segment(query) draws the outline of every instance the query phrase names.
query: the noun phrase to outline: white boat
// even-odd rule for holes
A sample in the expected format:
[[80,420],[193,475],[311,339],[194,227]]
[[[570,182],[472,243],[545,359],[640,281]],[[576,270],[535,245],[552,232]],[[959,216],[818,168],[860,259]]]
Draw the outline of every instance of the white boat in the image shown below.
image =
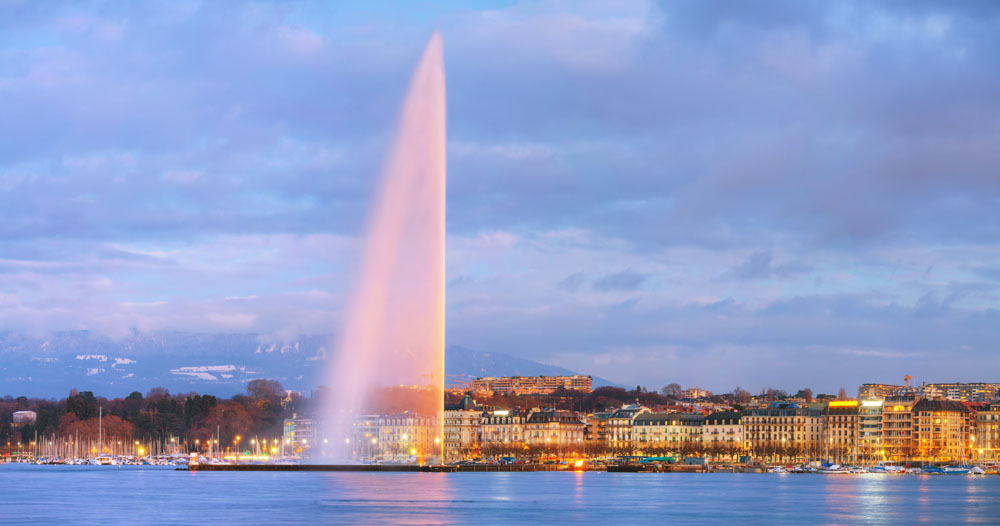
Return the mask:
[[786,468],[782,466],[776,466],[771,468],[767,471],[770,473],[778,473],[783,474],[788,472]]
[[838,464],[834,464],[827,467],[819,469],[819,473],[824,474],[847,474],[851,473],[850,469],[849,469]]
[[112,457],[108,456],[101,456],[90,460],[90,465],[117,465],[118,463],[116,459]]

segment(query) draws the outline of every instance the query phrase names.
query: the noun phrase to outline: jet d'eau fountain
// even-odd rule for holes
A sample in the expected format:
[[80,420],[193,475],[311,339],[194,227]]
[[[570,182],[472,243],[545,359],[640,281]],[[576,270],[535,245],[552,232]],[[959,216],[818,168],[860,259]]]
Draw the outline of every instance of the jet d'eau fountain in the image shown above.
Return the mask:
[[[445,280],[446,110],[442,39],[434,32],[415,71],[371,211],[357,281],[340,330],[335,354],[329,362],[325,383],[330,390],[322,429],[330,442],[327,454],[338,460],[399,456],[431,462],[443,458],[443,421]],[[365,414],[381,414],[395,421],[379,428],[394,430],[382,437],[373,432],[375,422],[365,425]]]

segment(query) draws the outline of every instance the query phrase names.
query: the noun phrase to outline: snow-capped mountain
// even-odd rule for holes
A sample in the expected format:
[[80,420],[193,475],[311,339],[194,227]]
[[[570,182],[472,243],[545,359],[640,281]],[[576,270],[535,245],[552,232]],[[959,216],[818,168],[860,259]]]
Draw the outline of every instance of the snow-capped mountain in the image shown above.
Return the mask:
[[[273,342],[254,334],[203,334],[174,332],[134,333],[125,338],[113,340],[82,331],[56,333],[39,339],[12,332],[0,332],[0,395],[47,397],[56,398],[64,396],[71,389],[90,390],[100,395],[123,396],[132,391],[147,392],[151,387],[162,386],[173,392],[197,392],[228,396],[243,391],[244,382],[254,378],[271,378],[281,381],[287,388],[307,392],[319,386],[330,346],[329,338],[322,336],[303,336],[293,341]],[[446,372],[449,380],[467,379],[479,376],[578,374],[565,369],[495,352],[482,352],[458,346],[446,348]],[[612,384],[608,381],[595,377],[595,386]]]

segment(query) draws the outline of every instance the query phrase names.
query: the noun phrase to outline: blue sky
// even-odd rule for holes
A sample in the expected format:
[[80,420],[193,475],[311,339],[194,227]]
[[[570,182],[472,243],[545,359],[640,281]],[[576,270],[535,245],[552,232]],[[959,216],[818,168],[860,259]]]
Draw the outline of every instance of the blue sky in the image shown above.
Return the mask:
[[1000,11],[993,2],[587,2],[355,3],[119,2],[61,3],[0,0],[0,329],[35,333],[82,328],[115,337],[132,329],[259,333],[272,340],[335,332],[348,288],[366,208],[413,67],[431,31],[439,28],[445,41],[449,112],[448,343],[503,352],[602,376],[626,384],[662,385],[673,381],[717,389],[809,386],[828,391],[866,381],[900,381],[905,373],[927,381],[1000,380],[1000,53]]

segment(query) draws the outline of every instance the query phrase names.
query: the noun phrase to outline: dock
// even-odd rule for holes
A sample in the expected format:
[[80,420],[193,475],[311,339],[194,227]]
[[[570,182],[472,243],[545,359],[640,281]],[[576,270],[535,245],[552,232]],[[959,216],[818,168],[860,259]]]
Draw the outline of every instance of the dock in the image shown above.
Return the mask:
[[276,464],[194,464],[187,467],[178,468],[178,470],[195,471],[293,471],[316,472],[526,472],[579,470],[581,468],[572,468],[565,465],[541,464],[477,464],[443,465],[392,464],[374,465],[334,465],[312,464],[286,465]]

